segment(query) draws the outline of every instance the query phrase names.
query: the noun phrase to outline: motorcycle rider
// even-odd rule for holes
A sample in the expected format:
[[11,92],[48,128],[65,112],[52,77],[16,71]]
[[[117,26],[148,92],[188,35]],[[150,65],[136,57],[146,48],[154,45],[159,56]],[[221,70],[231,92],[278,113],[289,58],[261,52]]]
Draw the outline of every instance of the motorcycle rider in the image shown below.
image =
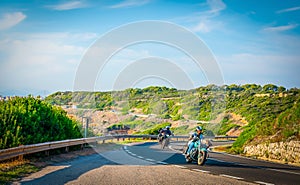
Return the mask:
[[201,126],[197,126],[196,128],[196,132],[192,134],[189,140],[191,140],[188,143],[188,148],[185,152],[185,155],[188,157],[190,154],[190,152],[194,146],[195,142],[199,139],[203,139],[204,138],[203,135],[202,131],[203,131],[202,127]]
[[170,126],[166,126],[166,128],[161,131],[165,133],[165,135],[171,135],[169,136],[173,135],[173,134],[170,129]]
[[165,128],[161,130],[161,135],[160,133],[161,139],[161,140],[166,138],[166,135],[170,135],[168,136],[174,135],[170,129],[170,126],[166,126]]

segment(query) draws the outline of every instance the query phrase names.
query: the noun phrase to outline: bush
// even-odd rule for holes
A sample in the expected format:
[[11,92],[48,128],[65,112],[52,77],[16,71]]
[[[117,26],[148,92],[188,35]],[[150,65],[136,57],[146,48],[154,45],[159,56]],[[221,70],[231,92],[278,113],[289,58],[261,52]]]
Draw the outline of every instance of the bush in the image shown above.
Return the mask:
[[140,132],[136,132],[135,134],[141,134],[152,135],[156,135],[158,134],[158,130],[161,128],[166,128],[164,127],[169,126],[172,124],[167,122],[165,123],[163,123],[157,124],[150,128]]
[[0,149],[15,147],[21,145],[33,144],[38,143],[68,139],[77,138],[82,137],[79,129],[77,126],[77,122],[68,118],[66,112],[59,107],[53,106],[41,100],[30,97],[22,98],[24,97],[14,97],[7,101],[0,101]]

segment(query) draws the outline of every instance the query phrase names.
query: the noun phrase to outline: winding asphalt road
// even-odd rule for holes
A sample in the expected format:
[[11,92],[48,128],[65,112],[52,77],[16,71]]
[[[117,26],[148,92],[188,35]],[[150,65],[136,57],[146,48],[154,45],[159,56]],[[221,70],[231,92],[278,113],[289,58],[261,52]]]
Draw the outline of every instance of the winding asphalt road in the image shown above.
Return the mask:
[[[258,160],[251,159],[239,156],[222,153],[214,152],[209,152],[209,157],[207,161],[204,166],[199,166],[196,164],[187,164],[184,157],[181,153],[183,147],[181,143],[172,143],[170,147],[175,153],[168,158],[162,161],[162,163],[167,164],[171,164],[183,169],[187,169],[204,173],[208,173],[216,175],[259,184],[265,184],[269,185],[274,184],[285,184],[296,185],[300,184],[300,168],[288,165],[269,162]],[[162,152],[157,145],[150,143],[145,143],[145,144],[128,147],[125,148],[125,152],[126,151],[137,156],[142,156],[147,160],[151,159],[155,161],[159,161],[165,157],[166,153],[173,151],[166,149]]]
[[[172,142],[169,148],[162,150],[157,143],[144,143],[124,146],[120,149],[78,158],[73,160],[59,163],[45,168],[39,172],[31,175],[14,184],[29,184],[31,185],[40,184],[133,184],[237,184],[290,184],[295,185],[300,184],[300,168],[287,165],[271,163],[237,156],[214,152],[209,152],[209,158],[204,166],[199,166],[196,164],[187,164],[184,157],[181,153],[183,143],[177,142]],[[216,145],[223,143],[213,143]]]

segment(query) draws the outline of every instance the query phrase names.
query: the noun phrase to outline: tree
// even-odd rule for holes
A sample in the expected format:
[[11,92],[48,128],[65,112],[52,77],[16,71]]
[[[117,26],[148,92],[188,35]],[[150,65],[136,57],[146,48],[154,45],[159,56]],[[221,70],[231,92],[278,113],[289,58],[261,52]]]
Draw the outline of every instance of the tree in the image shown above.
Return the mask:
[[267,93],[271,93],[278,92],[278,87],[275,85],[271,84],[267,84],[263,86],[263,91]]
[[281,93],[286,91],[286,88],[282,86],[279,86],[278,88],[278,92],[282,92]]

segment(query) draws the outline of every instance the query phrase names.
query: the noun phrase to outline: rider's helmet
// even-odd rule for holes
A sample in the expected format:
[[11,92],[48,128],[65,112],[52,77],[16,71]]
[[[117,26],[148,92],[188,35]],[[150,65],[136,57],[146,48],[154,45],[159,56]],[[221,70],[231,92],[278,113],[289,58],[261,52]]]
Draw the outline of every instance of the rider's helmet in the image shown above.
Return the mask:
[[202,127],[201,126],[197,126],[196,129],[196,131],[199,131],[197,130],[202,131]]
[[170,128],[170,126],[166,126],[166,129],[169,130]]

